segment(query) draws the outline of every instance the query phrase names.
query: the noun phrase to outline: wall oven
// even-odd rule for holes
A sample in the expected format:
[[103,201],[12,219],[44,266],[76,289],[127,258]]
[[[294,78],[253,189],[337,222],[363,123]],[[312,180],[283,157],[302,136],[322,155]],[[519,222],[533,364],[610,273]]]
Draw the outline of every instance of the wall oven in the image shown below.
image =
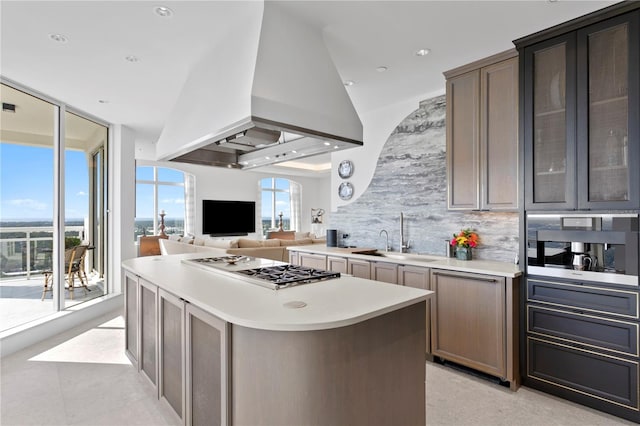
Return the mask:
[[602,283],[638,286],[639,232],[639,217],[638,213],[598,214],[583,213],[577,214],[527,214],[527,274],[592,281]]

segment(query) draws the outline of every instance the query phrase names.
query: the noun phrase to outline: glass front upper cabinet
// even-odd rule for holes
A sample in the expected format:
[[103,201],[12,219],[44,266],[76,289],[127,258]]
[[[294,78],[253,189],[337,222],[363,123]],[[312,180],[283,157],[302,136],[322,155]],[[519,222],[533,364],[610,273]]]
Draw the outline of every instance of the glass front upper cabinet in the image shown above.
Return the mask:
[[575,197],[575,134],[573,130],[575,126],[575,36],[562,36],[536,44],[525,50],[525,76],[524,95],[527,102],[525,106],[525,136],[526,182],[525,195],[527,208],[566,208],[571,206]]
[[537,184],[533,188],[535,202],[548,203],[566,203],[567,174],[566,95],[566,43],[561,43],[534,53],[534,117],[533,121],[534,131],[534,141],[533,152],[535,180]]
[[639,98],[640,38],[638,27],[640,11],[636,10],[526,47],[523,52],[525,85],[523,94],[525,101],[525,203],[528,210],[583,209],[635,209],[640,207],[640,113]]
[[588,142],[586,153],[589,159],[584,159],[588,167],[587,175],[583,173],[580,179],[586,179],[588,183],[586,197],[581,203],[586,207],[608,202],[628,202],[630,198],[629,147],[629,22],[623,22],[604,29],[597,28],[584,34],[586,41],[586,53],[588,64],[586,113],[588,135],[583,135]]

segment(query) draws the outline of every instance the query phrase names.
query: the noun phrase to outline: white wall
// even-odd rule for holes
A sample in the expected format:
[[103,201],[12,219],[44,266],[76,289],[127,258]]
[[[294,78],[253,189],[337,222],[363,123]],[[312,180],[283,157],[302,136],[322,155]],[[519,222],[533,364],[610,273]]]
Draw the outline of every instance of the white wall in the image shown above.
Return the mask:
[[114,124],[111,128],[108,163],[110,168],[109,172],[108,227],[108,258],[110,262],[108,272],[113,292],[120,292],[122,288],[121,283],[121,261],[135,257],[137,252],[134,240],[135,196],[135,132],[128,127]]
[[[202,233],[202,199],[257,201],[259,180],[266,177],[271,177],[276,175],[257,171],[244,171],[175,162],[156,162],[143,159],[139,159],[138,165],[153,165],[181,170],[194,175],[196,179],[196,205],[195,232],[199,237]],[[325,174],[318,177],[304,177],[278,174],[277,177],[286,178],[302,184],[301,217],[301,229],[297,230],[303,232],[312,231],[311,222],[311,208],[323,208],[328,212],[330,207],[329,188],[330,182],[329,175]],[[150,154],[151,147],[142,145],[135,149],[138,158],[144,153]]]
[[[363,125],[363,146],[338,152],[332,153],[332,165],[330,194],[331,200],[331,211],[335,212],[339,206],[347,205],[357,200],[367,189],[375,171],[379,155],[384,145],[395,128],[412,112],[418,108],[420,101],[444,94],[445,88],[439,91],[431,93],[426,93],[369,113],[361,114],[360,118]],[[354,196],[346,202],[338,197],[338,187],[344,180],[340,178],[337,172],[338,165],[345,159],[351,160],[354,164],[354,173],[352,177],[346,180],[352,183],[354,187]]]

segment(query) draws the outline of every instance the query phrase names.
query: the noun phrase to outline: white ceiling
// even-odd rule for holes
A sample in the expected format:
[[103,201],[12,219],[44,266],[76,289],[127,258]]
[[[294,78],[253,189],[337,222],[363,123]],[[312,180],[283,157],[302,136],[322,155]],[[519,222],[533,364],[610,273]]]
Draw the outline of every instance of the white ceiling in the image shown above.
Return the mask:
[[[243,22],[234,18],[240,1],[2,1],[0,5],[1,33],[0,73],[4,77],[30,87],[109,122],[127,125],[135,130],[141,143],[156,141],[191,69],[207,51],[227,33],[243,37]],[[616,1],[539,1],[287,1],[282,4],[296,16],[323,30],[328,48],[342,79],[357,82],[347,90],[359,115],[420,95],[443,91],[444,85],[443,71],[513,47],[512,40],[610,5]],[[157,5],[169,6],[174,12],[170,18],[162,18],[153,12]],[[51,40],[49,34],[64,34],[69,41],[61,44]],[[420,48],[430,48],[432,53],[422,58],[413,53]],[[124,60],[129,54],[140,59],[136,63]],[[389,67],[383,74],[375,70],[379,66]],[[233,62],[219,65],[233,67]]]

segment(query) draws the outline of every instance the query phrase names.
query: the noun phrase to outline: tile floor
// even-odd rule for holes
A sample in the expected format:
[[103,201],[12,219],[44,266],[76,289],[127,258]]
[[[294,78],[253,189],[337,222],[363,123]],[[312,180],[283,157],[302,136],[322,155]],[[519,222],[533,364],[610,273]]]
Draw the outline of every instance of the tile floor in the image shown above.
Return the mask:
[[[157,400],[146,380],[134,370],[124,354],[124,321],[120,312],[114,312],[90,323],[56,336],[1,360],[0,393],[0,424],[4,426],[95,425],[178,425],[177,421],[168,408]],[[477,377],[440,365],[427,362],[427,425],[629,425],[633,423],[523,387],[515,393],[506,388]]]

